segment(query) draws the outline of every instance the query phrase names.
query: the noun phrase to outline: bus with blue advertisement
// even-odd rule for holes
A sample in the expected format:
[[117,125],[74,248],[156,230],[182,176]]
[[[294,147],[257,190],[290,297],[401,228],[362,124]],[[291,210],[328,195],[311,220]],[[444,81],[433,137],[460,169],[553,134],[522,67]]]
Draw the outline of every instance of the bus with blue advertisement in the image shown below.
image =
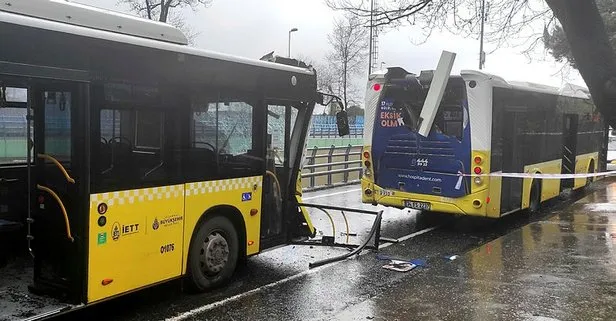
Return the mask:
[[[465,70],[448,78],[428,136],[418,134],[424,103],[435,73],[426,70],[417,75],[396,67],[370,75],[366,95],[362,185],[362,201],[369,204],[455,214],[497,218],[524,209],[537,210],[541,203],[558,196],[562,191],[581,188],[591,183],[594,177],[585,173],[594,173],[605,168],[607,127],[592,102],[586,89],[572,85],[560,88],[525,82],[514,82],[482,72]],[[552,174],[556,178],[545,178]]]

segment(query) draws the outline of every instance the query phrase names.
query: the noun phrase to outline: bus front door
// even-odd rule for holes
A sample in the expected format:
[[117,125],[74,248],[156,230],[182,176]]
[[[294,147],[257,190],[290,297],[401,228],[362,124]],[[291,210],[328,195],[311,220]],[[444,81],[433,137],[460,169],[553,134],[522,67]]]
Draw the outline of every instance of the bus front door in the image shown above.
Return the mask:
[[30,97],[33,113],[27,122],[33,122],[34,133],[32,157],[34,161],[30,183],[31,209],[28,221],[28,237],[34,260],[34,283],[30,289],[36,293],[45,293],[64,297],[69,301],[78,301],[83,285],[83,275],[85,260],[83,233],[88,205],[83,202],[87,185],[84,165],[86,158],[86,132],[83,120],[86,109],[85,86],[74,83],[41,83],[33,84]]

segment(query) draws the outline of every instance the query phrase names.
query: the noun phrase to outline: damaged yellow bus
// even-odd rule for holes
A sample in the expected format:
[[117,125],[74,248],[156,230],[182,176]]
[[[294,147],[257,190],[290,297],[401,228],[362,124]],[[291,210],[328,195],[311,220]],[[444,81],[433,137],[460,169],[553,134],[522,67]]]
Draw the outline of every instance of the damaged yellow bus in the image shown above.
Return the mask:
[[[425,104],[437,73],[429,71],[417,75],[400,68],[388,68],[388,71],[372,74],[367,85],[363,156],[362,198],[364,203],[454,214],[497,218],[522,209],[537,210],[541,203],[555,197],[567,189],[578,189],[591,183],[593,177],[571,177],[577,174],[594,173],[606,168],[607,127],[585,89],[570,85],[560,88],[524,82],[512,82],[496,76],[476,71],[464,70],[458,75],[445,74],[436,86],[442,87],[442,98],[434,105]],[[563,179],[557,178],[541,179],[542,174],[562,175]],[[419,131],[422,125],[427,128],[427,134],[421,135]],[[422,119],[424,114],[433,115],[432,119]]]
[[183,277],[190,287],[202,291],[227,283],[240,259],[286,243],[295,238],[315,235],[308,216],[297,206],[296,185],[309,122],[315,103],[322,103],[323,96],[316,92],[316,71],[299,61],[277,57],[258,60],[236,57],[188,47],[186,38],[179,30],[164,24],[63,1],[6,1],[0,3],[0,202],[0,320],[34,320],[98,302],[165,281]]

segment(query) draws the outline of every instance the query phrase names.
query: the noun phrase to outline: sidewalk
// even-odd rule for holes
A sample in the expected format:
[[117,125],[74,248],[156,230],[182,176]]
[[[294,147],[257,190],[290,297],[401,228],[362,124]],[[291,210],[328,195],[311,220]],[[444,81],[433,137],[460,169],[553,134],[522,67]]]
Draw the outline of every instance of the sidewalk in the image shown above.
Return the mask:
[[339,320],[547,320],[616,320],[616,182],[611,182],[563,210],[555,212],[555,216],[543,221],[532,223],[484,245],[448,263],[428,269],[419,274],[385,290],[382,294],[347,308],[334,316]]

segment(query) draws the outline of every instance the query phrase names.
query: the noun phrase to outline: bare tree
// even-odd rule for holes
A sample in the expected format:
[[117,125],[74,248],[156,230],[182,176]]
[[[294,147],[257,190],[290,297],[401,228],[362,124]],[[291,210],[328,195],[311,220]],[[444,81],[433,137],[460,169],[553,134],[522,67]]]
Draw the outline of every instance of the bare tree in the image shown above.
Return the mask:
[[[327,59],[333,73],[331,81],[332,85],[338,83],[344,106],[348,106],[349,101],[354,97],[354,91],[351,79],[361,73],[365,64],[368,48],[368,41],[366,29],[358,17],[351,15],[347,15],[342,19],[335,21],[333,31],[328,37],[329,42],[331,46],[331,50],[327,55]],[[335,81],[338,77],[339,81]]]
[[[543,40],[543,31],[550,28],[558,21],[562,27],[571,47],[571,54],[592,95],[594,102],[611,125],[616,127],[616,59],[614,51],[611,46],[595,0],[515,0],[491,0],[488,15],[485,37],[486,41],[494,43],[497,48],[503,45],[529,45],[529,51]],[[427,38],[433,30],[446,30],[455,34],[466,36],[476,35],[480,24],[480,0],[388,0],[371,13],[369,0],[325,0],[331,8],[345,11],[362,20],[365,25],[398,27],[404,24],[415,25],[423,29]],[[537,25],[542,23],[543,27],[538,30]]]
[[192,43],[198,34],[186,23],[184,17],[173,10],[189,7],[193,10],[197,10],[201,6],[206,7],[210,5],[213,0],[117,0],[121,3],[127,4],[132,11],[145,18],[171,24],[181,30],[186,36],[188,40]]

